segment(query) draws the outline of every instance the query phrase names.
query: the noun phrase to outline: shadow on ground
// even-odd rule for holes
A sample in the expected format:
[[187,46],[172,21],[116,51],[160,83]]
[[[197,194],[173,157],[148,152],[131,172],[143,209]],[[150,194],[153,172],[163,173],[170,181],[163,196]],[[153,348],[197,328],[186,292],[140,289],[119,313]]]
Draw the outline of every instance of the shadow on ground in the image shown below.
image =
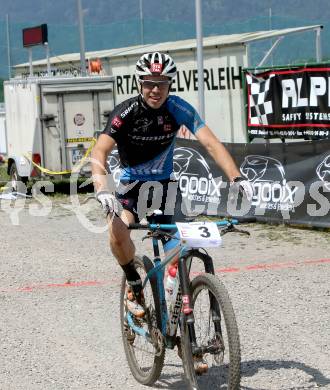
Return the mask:
[[[318,387],[323,388],[330,384],[330,379],[323,375],[321,371],[304,363],[291,360],[253,360],[242,362],[242,383],[244,378],[256,376],[259,370],[274,371],[282,369],[290,370],[291,369],[299,370],[310,376],[309,382],[303,387],[296,385],[290,384],[291,387],[285,387],[286,390],[293,390],[298,388],[302,390]],[[153,388],[178,390],[189,389],[184,377],[182,367],[182,374],[172,375],[163,374]],[[255,386],[251,387],[245,386],[241,386],[241,390],[271,390],[264,383],[258,385],[257,380]],[[215,389],[223,390],[227,389],[227,385],[219,383],[219,387],[212,386],[212,390]],[[208,384],[202,384],[199,388],[199,390],[211,390]],[[180,365],[172,365],[174,366],[180,369]]]
[[[328,385],[330,385],[330,379],[324,376],[321,371],[304,363],[292,360],[250,360],[242,363],[242,378],[247,377],[252,377],[256,375],[260,369],[271,371],[274,371],[282,369],[292,369],[299,370],[306,373],[310,377],[309,384],[303,387],[299,386],[300,389],[305,389],[318,387],[323,388]],[[244,390],[269,390],[269,388],[260,386],[254,387],[250,387],[242,386],[241,389]],[[299,388],[296,386],[291,387],[286,387],[286,390],[295,389]]]

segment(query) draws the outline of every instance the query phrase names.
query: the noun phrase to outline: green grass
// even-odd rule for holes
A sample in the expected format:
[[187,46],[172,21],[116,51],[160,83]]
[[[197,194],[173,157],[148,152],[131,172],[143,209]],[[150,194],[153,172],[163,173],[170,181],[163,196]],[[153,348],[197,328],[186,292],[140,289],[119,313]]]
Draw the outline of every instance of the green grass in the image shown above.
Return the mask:
[[[66,179],[60,180],[46,178],[54,184],[54,192],[47,193],[48,196],[61,197],[70,194],[70,180]],[[6,185],[10,181],[10,177],[7,173],[7,164],[2,164],[0,167],[0,188]],[[87,185],[83,188],[79,188],[80,185],[84,183],[84,179],[78,179],[78,194],[94,193],[94,189],[92,184]],[[28,188],[32,187],[35,181],[29,181]]]
[[1,165],[0,166],[0,182],[8,182],[10,178],[8,174],[7,176],[7,165],[5,164]]

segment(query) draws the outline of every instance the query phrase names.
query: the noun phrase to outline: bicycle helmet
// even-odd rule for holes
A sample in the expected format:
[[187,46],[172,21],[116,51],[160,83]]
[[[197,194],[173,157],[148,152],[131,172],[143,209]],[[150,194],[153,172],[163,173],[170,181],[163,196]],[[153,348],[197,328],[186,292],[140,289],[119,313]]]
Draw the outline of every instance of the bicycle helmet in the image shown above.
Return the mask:
[[139,78],[149,75],[160,75],[169,77],[171,79],[175,77],[177,70],[176,66],[172,58],[167,54],[162,53],[158,52],[150,53],[143,54],[136,64],[136,73]]

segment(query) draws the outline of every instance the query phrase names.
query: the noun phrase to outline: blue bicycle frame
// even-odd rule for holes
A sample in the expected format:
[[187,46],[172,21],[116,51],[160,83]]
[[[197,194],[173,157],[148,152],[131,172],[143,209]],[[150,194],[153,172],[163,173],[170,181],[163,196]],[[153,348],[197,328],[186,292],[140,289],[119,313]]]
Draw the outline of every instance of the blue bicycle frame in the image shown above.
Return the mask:
[[[154,255],[154,268],[148,272],[143,284],[143,289],[151,278],[155,277],[161,306],[161,331],[165,339],[167,334],[168,313],[166,299],[165,300],[164,277],[165,268],[179,253],[179,259],[185,259],[191,250],[192,249],[184,246],[178,246],[178,249],[172,255],[167,256],[162,262],[160,256],[158,238],[153,237],[152,240]],[[145,224],[147,225],[135,224],[131,224],[130,229],[143,229],[151,231],[162,230],[176,231],[177,227],[176,224],[152,224]],[[147,331],[142,328],[135,325],[132,316],[128,311],[127,316],[128,323],[134,332],[148,339],[151,339]],[[239,220],[231,220],[230,222],[225,220],[216,222],[217,226],[227,226],[230,224],[237,224]],[[181,262],[181,268],[185,263],[186,262]],[[180,280],[181,285],[184,280]]]

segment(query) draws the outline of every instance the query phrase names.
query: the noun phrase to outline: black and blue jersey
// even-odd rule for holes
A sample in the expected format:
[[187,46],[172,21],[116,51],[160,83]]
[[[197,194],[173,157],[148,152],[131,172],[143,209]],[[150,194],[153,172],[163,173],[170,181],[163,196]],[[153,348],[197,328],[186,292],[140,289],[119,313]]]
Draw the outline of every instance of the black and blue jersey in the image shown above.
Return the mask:
[[176,135],[181,126],[184,125],[194,134],[205,124],[196,111],[189,103],[177,96],[173,95],[169,95],[167,99],[159,109],[154,109],[148,106],[144,101],[141,95],[128,99],[116,106],[110,115],[106,126],[103,133],[108,135],[116,141],[121,165],[121,180],[137,180],[141,181],[160,180],[168,179],[173,171],[173,157]]

